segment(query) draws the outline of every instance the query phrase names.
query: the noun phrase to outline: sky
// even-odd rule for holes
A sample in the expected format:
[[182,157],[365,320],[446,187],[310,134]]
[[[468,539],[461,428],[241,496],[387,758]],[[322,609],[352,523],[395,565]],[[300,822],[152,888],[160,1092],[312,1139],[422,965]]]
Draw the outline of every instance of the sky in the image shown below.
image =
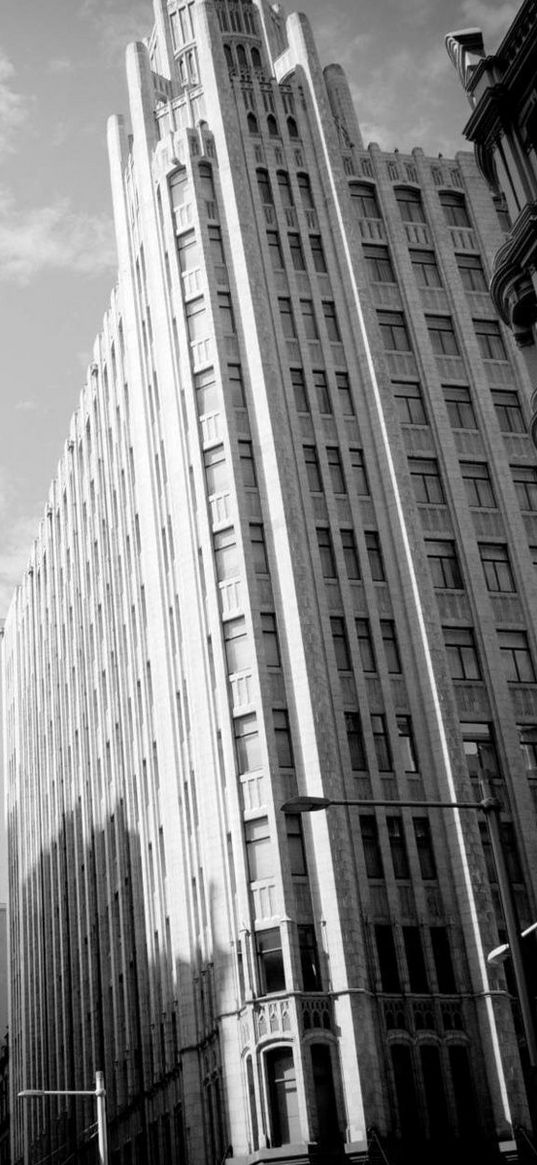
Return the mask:
[[[0,350],[2,354],[0,432],[0,619],[5,617],[14,588],[22,575],[85,377],[95,335],[99,331],[115,278],[116,261],[105,138],[107,117],[112,112],[128,113],[123,55],[128,42],[148,35],[152,24],[152,0],[1,0],[0,33]],[[445,33],[468,26],[482,27],[488,52],[497,47],[519,6],[518,0],[303,0],[297,6],[310,17],[323,65],[336,61],[346,67],[365,141],[377,141],[383,149],[422,147],[428,153],[449,155],[468,147],[460,133],[470,109],[443,45]]]

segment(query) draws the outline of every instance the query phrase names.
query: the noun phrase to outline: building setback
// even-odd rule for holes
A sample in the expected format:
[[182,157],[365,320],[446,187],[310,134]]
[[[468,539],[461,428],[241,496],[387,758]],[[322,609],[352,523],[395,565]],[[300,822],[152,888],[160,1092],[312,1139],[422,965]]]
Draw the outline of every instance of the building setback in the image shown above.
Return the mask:
[[[537,468],[528,430],[530,388],[523,364],[486,293],[490,264],[503,235],[496,208],[470,154],[451,160],[365,149],[342,69],[320,67],[308,21],[261,0],[154,1],[155,27],[147,43],[129,46],[127,64],[132,135],[113,117],[108,134],[120,274],[25,574],[6,621],[3,651],[11,913],[11,1097],[22,1088],[89,1088],[97,1069],[105,1070],[112,1163],[146,1165],[377,1160],[381,1143],[390,1161],[495,1161],[517,1126],[529,1127],[516,1026],[502,968],[488,970],[485,957],[504,931],[486,827],[477,814],[398,809],[397,800],[476,799],[482,766],[503,803],[502,838],[523,926],[535,919],[537,736]],[[12,1161],[93,1160],[95,1111],[89,1102],[12,1103]],[[281,802],[303,794],[394,800],[393,809],[333,809],[310,818],[281,814]]]

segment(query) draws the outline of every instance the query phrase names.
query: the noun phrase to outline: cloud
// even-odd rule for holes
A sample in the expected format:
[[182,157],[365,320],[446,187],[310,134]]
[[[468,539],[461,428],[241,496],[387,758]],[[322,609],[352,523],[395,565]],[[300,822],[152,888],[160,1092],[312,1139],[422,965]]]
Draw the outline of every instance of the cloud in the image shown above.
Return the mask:
[[[419,70],[415,70],[415,52],[406,46],[394,51],[379,61],[368,63],[366,54],[357,60],[356,76],[367,78],[364,82],[351,81],[350,86],[365,141],[377,141],[382,149],[391,150],[396,146],[404,151],[418,145],[435,153],[440,150],[448,155],[452,152],[456,127],[452,127],[451,135],[439,133],[438,122],[445,97],[444,82],[451,82],[451,66],[442,44],[421,53]],[[390,77],[390,86],[384,84],[387,73]]]
[[43,509],[42,505],[34,511],[21,512],[20,505],[19,489],[5,467],[0,466],[0,521],[2,528],[2,538],[0,544],[0,619],[5,618],[15,589],[20,582],[29,560],[33,544],[38,531],[39,522]]
[[34,413],[39,411],[39,403],[34,399],[19,400],[15,405],[15,411],[25,413]]
[[47,71],[53,75],[68,74],[74,72],[74,64],[69,58],[55,58],[50,60],[47,65]]
[[503,0],[498,4],[494,4],[487,0],[463,0],[461,7],[462,17],[471,25],[479,27],[485,35],[492,37],[500,36],[502,40],[520,6],[519,0]]
[[11,151],[14,147],[16,134],[26,119],[28,111],[28,100],[13,90],[11,80],[15,74],[15,70],[12,64],[0,49],[0,153]]
[[66,270],[88,277],[99,275],[116,267],[116,255],[112,223],[107,216],[74,211],[67,199],[58,200],[50,205],[19,210],[11,195],[0,189],[0,280],[25,285],[45,271]]
[[126,46],[132,41],[143,39],[149,35],[152,26],[151,9],[146,0],[82,0],[80,7],[80,16],[91,22],[97,32],[106,58],[109,64],[117,64],[118,59],[124,60]]

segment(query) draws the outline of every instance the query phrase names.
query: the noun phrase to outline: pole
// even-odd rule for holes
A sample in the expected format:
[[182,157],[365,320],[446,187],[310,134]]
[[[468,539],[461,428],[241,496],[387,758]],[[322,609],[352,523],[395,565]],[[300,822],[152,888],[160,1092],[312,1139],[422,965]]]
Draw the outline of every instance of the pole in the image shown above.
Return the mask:
[[95,1093],[97,1109],[98,1141],[98,1155],[99,1165],[108,1165],[107,1127],[106,1118],[106,1095],[104,1083],[104,1075],[102,1071],[96,1072],[96,1084]]

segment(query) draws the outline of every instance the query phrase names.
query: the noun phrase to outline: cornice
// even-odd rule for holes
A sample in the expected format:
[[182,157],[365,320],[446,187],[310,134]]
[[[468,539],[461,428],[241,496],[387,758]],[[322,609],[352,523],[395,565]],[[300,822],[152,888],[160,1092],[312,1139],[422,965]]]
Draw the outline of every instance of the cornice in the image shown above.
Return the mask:
[[531,275],[537,268],[537,200],[526,206],[517,219],[509,237],[496,254],[490,286],[491,297],[502,319],[512,330],[519,345],[524,346],[534,341],[533,328],[537,318],[537,298]]

